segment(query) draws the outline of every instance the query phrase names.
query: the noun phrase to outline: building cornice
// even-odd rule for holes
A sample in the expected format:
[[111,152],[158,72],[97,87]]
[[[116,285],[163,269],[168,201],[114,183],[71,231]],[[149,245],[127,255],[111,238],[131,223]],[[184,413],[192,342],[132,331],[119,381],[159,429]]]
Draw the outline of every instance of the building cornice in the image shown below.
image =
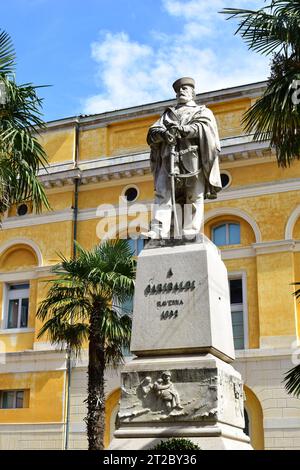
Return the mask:
[[[100,156],[88,161],[80,161],[77,168],[74,168],[74,162],[70,161],[64,162],[60,164],[51,164],[46,170],[42,169],[39,174],[41,180],[47,189],[67,187],[73,184],[75,179],[80,179],[82,184],[105,182],[141,176],[151,173],[150,168],[150,151],[139,152],[106,157]],[[231,166],[241,166],[261,163],[274,160],[274,152],[269,148],[269,142],[253,142],[253,136],[245,135],[221,140],[222,148],[220,156],[220,161],[227,169]]]
[[[48,122],[47,124],[46,131],[50,129],[62,127],[68,127],[73,126],[78,123],[87,126],[96,122],[101,123],[104,125],[123,120],[146,117],[155,114],[161,114],[167,106],[174,105],[176,99],[171,99],[158,102],[151,103],[113,111],[91,115],[83,115],[70,117]],[[266,85],[266,81],[248,84],[222,89],[197,94],[196,99],[196,103],[208,105],[246,98],[255,98],[261,95],[265,89]]]

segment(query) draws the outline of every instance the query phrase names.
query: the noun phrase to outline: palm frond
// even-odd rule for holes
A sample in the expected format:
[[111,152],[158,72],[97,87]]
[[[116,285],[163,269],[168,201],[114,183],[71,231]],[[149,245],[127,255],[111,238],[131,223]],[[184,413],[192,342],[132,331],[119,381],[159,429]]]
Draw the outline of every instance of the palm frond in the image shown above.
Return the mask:
[[271,147],[275,148],[277,157],[278,164],[283,167],[287,166],[295,159],[300,159],[300,108],[293,105],[292,95],[294,92],[293,84],[295,80],[300,80],[300,63],[298,71],[292,68],[286,70],[284,75],[272,77],[269,81],[265,92],[245,114],[242,121],[246,132],[252,134],[255,141],[259,141],[270,140]]
[[[41,331],[43,335],[49,330],[49,337],[55,342],[57,337],[60,342],[68,325],[84,324],[93,329],[93,334],[99,335],[102,342],[106,345],[105,358],[108,364],[115,364],[122,359],[122,348],[129,348],[131,329],[131,320],[129,316],[121,314],[119,309],[111,307],[113,298],[118,303],[131,297],[134,289],[135,265],[128,243],[124,240],[113,240],[97,246],[91,250],[86,250],[77,243],[77,249],[78,255],[76,259],[68,259],[60,254],[61,262],[52,268],[52,273],[58,276],[49,281],[49,288],[47,296],[39,305],[37,315],[45,323]],[[91,321],[92,317],[98,321]]]
[[288,393],[293,395],[298,398],[300,397],[300,363],[286,373],[285,376],[284,380],[285,384],[285,387]]
[[223,9],[221,13],[227,15],[229,19],[239,19],[239,25],[235,33],[241,35],[248,47],[254,51],[267,55],[289,49],[294,50],[299,47],[300,41],[299,32],[300,34],[300,10],[298,1],[272,1],[270,4],[258,10],[253,10],[230,8]]
[[101,320],[101,325],[100,327],[101,333],[105,339],[105,359],[106,365],[115,367],[124,361],[124,350],[129,349],[131,336],[132,319],[127,315],[120,315],[117,310],[108,309],[103,316]]
[[45,299],[41,301],[37,311],[37,317],[43,321],[48,317],[59,316],[66,320],[71,320],[75,321],[79,319],[87,320],[91,309],[91,304],[85,293],[84,289],[80,286],[74,286],[69,283],[65,282],[62,283],[55,281],[53,285],[51,286]]
[[76,356],[80,355],[80,352],[84,344],[88,339],[89,332],[89,328],[87,324],[79,322],[75,323],[71,323],[63,320],[60,316],[56,315],[46,321],[39,332],[38,337],[39,338],[46,335],[51,343],[55,345],[61,349],[65,349],[67,348],[74,352]]
[[[300,288],[296,290],[293,294],[298,300],[300,297]],[[295,286],[300,286],[300,282],[296,282],[294,283],[291,284]]]
[[38,140],[38,133],[46,127],[41,115],[42,99],[37,96],[37,87],[29,83],[21,85],[16,84],[14,78],[11,74],[14,57],[11,40],[7,34],[2,32],[0,36],[0,78],[1,86],[5,92],[5,100],[0,109],[0,203],[1,215],[10,205],[31,200],[35,212],[41,212],[42,208],[51,209],[43,186],[38,177],[39,168],[47,168],[47,154]]
[[15,53],[12,41],[8,33],[0,29],[0,75],[5,74],[9,74],[13,73],[15,66]]

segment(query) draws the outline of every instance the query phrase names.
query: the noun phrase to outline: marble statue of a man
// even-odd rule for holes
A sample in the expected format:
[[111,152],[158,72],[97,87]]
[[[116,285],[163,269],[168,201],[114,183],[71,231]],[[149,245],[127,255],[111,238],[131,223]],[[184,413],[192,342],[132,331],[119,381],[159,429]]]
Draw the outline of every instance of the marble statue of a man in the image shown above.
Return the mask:
[[175,204],[181,208],[181,219],[183,227],[181,234],[188,237],[197,235],[200,231],[203,223],[204,203],[204,198],[215,199],[221,187],[218,157],[220,150],[220,144],[216,122],[213,113],[205,106],[195,104],[195,81],[187,76],[174,81],[173,87],[176,93],[177,103],[176,107],[168,107],[159,120],[152,125],[148,132],[147,141],[151,148],[150,159],[155,188],[154,212],[150,230],[146,235],[151,239],[170,238],[172,210],[177,219],[178,215],[175,210]]

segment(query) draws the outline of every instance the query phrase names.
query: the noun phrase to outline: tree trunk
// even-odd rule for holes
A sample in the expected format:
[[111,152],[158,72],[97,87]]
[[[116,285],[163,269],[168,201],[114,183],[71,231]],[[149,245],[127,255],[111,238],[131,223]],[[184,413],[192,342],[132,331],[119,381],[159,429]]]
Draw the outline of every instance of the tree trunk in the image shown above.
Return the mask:
[[100,328],[99,321],[101,314],[96,311],[91,315],[90,322],[89,349],[88,382],[88,396],[87,400],[88,410],[86,419],[89,450],[104,450],[105,405],[104,382],[105,359],[104,356],[104,342],[100,334]]

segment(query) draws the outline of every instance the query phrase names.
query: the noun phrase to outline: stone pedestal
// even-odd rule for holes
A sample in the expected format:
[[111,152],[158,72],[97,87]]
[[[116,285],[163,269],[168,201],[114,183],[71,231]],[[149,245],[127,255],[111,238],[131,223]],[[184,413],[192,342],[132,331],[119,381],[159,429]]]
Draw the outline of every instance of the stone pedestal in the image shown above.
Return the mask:
[[122,389],[119,416],[119,427],[115,432],[110,449],[149,449],[162,440],[172,437],[183,437],[191,439],[203,449],[251,449],[248,437],[243,433],[244,419],[243,388],[240,375],[230,364],[234,358],[234,353],[227,272],[217,249],[210,241],[143,250],[138,260],[134,308],[131,351],[138,356],[126,365],[121,375]]
[[234,351],[227,272],[226,268],[215,245],[208,240],[205,242],[184,244],[143,250],[138,259],[135,291],[131,351],[138,356],[165,354],[200,353],[211,352],[226,361],[231,362],[234,358]]

